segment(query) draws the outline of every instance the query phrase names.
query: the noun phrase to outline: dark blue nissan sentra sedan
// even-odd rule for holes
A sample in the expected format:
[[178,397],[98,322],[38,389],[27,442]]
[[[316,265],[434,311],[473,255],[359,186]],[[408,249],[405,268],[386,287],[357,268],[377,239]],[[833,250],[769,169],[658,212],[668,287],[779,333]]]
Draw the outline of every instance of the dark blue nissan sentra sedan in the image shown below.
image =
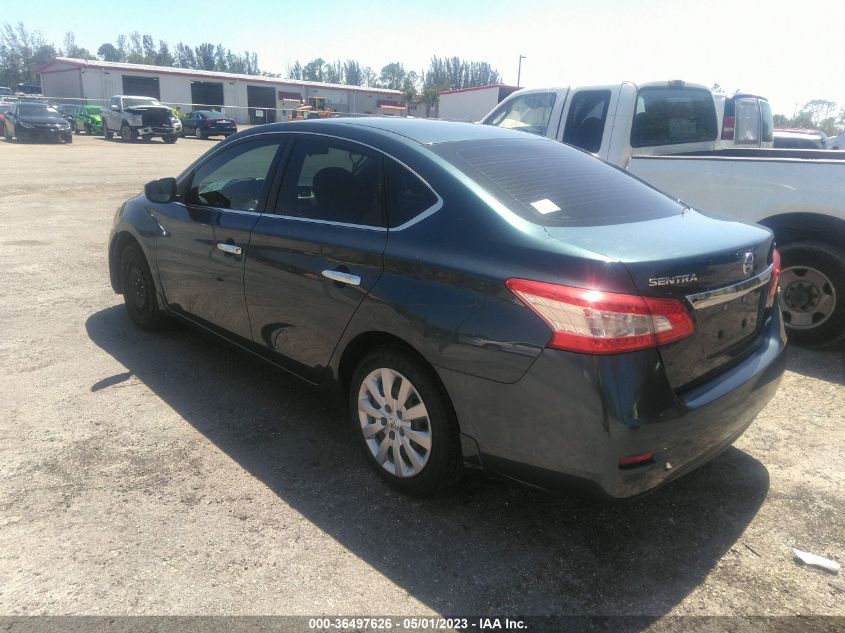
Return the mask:
[[154,181],[116,213],[109,249],[111,281],[138,327],[154,331],[171,316],[201,327],[313,384],[338,390],[348,402],[349,420],[371,466],[390,484],[406,493],[429,494],[455,481],[464,467],[478,467],[545,488],[577,485],[618,498],[642,493],[709,460],[732,443],[773,396],[784,368],[785,335],[776,296],[779,258],[768,229],[704,216],[590,155],[554,141],[489,126],[417,120],[374,118],[307,121],[255,127],[215,146],[177,177]]

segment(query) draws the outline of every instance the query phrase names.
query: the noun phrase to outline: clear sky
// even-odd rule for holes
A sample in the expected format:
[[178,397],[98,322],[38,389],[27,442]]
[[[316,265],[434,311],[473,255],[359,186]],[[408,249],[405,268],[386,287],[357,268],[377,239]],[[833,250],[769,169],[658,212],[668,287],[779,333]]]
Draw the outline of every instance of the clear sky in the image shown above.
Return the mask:
[[363,0],[229,1],[225,0],[116,2],[112,0],[83,0],[79,2],[12,2],[3,14],[6,21],[20,21],[60,47],[65,31],[75,32],[77,44],[95,52],[101,44],[136,29],[173,45],[180,40],[192,45],[207,41],[238,51],[255,50],[262,70],[285,73],[288,64],[297,59],[304,63],[318,56],[328,61],[352,58],[377,70],[391,61],[401,61],[408,70],[424,70],[432,54],[491,62],[506,83],[516,84],[518,55],[524,55],[521,86],[592,84],[624,80],[645,81],[677,78],[711,85],[717,81],[728,93],[738,89],[768,97],[776,113],[792,115],[795,108],[814,98],[829,99],[845,107],[845,91],[842,20],[845,15],[843,0],[807,0],[803,3],[753,0],[545,0],[448,0]]

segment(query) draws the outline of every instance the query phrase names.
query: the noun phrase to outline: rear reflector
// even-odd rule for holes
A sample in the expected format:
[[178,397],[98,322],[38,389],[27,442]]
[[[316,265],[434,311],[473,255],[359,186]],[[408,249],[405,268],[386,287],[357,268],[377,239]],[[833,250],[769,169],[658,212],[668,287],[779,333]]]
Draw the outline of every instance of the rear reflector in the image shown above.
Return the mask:
[[723,127],[721,136],[722,140],[734,140],[735,120],[735,116],[725,116],[723,122]]
[[619,468],[629,468],[649,464],[653,459],[653,452],[648,452],[638,455],[619,459],[618,464]]
[[564,286],[555,284],[513,278],[506,281],[508,288],[551,327],[553,333],[548,347],[564,350],[592,354],[613,354],[660,346],[685,338],[693,333],[694,326],[688,311],[681,302],[674,299],[646,297]]
[[768,294],[766,306],[768,307],[772,307],[777,293],[778,286],[781,269],[781,263],[779,251],[775,248],[773,251],[772,263],[773,267]]

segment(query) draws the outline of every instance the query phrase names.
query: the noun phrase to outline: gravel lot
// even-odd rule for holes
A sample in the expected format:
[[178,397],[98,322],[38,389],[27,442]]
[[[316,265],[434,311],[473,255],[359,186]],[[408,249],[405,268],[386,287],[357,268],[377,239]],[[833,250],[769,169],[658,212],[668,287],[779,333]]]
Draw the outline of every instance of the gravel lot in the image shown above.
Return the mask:
[[0,615],[53,614],[432,614],[845,615],[845,571],[836,576],[795,563],[790,546],[845,561],[845,347],[823,353],[792,348],[788,371],[778,395],[736,445],[711,464],[643,499],[608,504],[546,493],[477,476],[470,477],[448,496],[432,500],[412,500],[389,491],[370,472],[338,421],[341,415],[320,394],[183,326],[157,336],[133,328],[108,283],[105,243],[116,207],[153,178],[174,175],[215,142],[190,139],[134,145],[77,136],[73,145],[19,145],[0,141],[2,254],[0,323]]

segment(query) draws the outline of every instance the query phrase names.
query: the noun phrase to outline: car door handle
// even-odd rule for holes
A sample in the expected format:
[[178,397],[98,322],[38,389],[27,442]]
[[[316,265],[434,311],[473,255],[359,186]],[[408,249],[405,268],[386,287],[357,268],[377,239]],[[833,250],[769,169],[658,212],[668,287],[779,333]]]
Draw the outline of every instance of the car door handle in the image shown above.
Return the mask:
[[361,285],[361,277],[359,276],[335,270],[325,270],[321,272],[323,276],[331,280],[339,283],[357,286]]
[[217,248],[225,253],[236,255],[242,255],[242,250],[241,246],[235,244],[229,243],[225,243],[221,242],[217,244]]

